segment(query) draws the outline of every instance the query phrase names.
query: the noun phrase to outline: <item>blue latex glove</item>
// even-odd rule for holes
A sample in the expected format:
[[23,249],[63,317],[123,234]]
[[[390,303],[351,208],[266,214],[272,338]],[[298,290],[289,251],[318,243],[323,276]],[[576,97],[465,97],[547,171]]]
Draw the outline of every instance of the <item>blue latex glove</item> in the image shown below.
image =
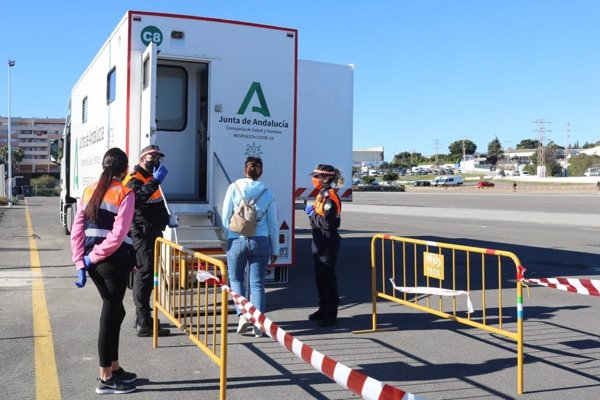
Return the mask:
[[153,170],[153,174],[152,174],[154,178],[155,179],[161,183],[167,175],[168,171],[166,167],[165,166],[161,164],[159,167],[155,167]]
[[309,217],[314,215],[315,213],[314,206],[312,205],[308,205],[305,210],[305,212]]
[[88,255],[84,255],[83,260],[84,260],[85,268],[83,269],[87,270],[89,269],[92,263]]
[[172,215],[169,216],[169,220],[168,225],[170,228],[177,228],[178,226],[178,220],[177,216],[172,214]]
[[78,272],[78,279],[75,283],[78,288],[83,288],[87,282],[86,269],[79,269]]

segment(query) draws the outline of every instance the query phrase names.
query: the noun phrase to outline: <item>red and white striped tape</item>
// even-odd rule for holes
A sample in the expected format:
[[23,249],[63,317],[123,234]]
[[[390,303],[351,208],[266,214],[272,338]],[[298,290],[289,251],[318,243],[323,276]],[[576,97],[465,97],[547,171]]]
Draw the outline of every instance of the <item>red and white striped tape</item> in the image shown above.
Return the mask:
[[210,281],[221,286],[222,290],[229,292],[235,301],[244,311],[244,316],[257,327],[305,362],[340,385],[367,400],[423,400],[424,398],[404,391],[371,378],[340,363],[306,345],[281,328],[262,313],[244,297],[233,291],[207,271],[199,270],[196,278],[202,282]]
[[[311,199],[315,199],[319,192],[319,189],[299,187],[294,190],[294,195],[296,199],[306,200]],[[339,196],[341,200],[351,200],[352,196],[352,188],[348,188],[340,192],[340,189],[335,189]]]
[[519,280],[523,282],[531,283],[570,292],[593,296],[600,296],[600,280],[565,278],[541,278],[537,279],[533,278],[525,278],[524,275],[525,268],[520,266],[520,272],[518,275]]

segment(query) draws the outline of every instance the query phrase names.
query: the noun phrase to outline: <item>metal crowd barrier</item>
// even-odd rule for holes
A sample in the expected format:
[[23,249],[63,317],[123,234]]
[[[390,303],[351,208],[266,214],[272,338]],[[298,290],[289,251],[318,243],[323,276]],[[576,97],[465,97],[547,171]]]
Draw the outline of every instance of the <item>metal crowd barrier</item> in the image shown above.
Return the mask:
[[[371,259],[372,329],[352,332],[356,333],[377,332],[377,299],[381,298],[466,325],[500,335],[517,342],[517,394],[523,394],[523,301],[522,284],[518,278],[521,263],[517,256],[511,252],[415,239],[381,234],[373,236],[371,244]],[[514,288],[514,302],[505,299]],[[431,299],[432,295],[439,295],[437,302]],[[465,307],[460,307],[462,300],[463,295]]]
[[220,399],[225,400],[226,394],[227,350],[228,296],[226,291],[222,291],[218,284],[210,281],[200,282],[196,277],[197,270],[206,270],[223,281],[227,282],[227,272],[224,262],[205,254],[190,250],[162,238],[158,238],[155,243],[154,284],[154,305],[153,310],[154,326],[153,345],[155,349],[158,345],[158,310],[162,313],[169,321],[177,327],[220,368]]

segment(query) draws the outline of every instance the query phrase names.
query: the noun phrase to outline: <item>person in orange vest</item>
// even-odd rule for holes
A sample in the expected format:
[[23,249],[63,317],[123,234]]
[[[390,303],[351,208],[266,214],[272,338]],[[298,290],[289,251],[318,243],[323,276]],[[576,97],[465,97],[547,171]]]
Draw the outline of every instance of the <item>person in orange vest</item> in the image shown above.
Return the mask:
[[340,200],[334,188],[343,185],[344,179],[339,170],[330,165],[320,164],[311,172],[313,186],[320,191],[313,204],[306,207],[305,212],[309,217],[313,239],[311,247],[318,295],[319,307],[317,311],[309,315],[309,320],[319,321],[319,326],[324,327],[336,325],[339,302],[339,296],[335,266],[339,249],[341,242],[341,238],[338,232],[341,222],[341,212],[342,208]]
[[[154,249],[156,238],[162,237],[162,233],[169,221],[169,216],[159,186],[167,175],[168,171],[162,163],[164,156],[157,145],[149,145],[142,149],[139,163],[125,179],[124,184],[135,192],[135,211],[131,230],[137,259],[133,283],[133,299],[136,309],[135,325],[137,336],[142,337],[148,337],[153,335],[153,320],[151,314],[152,310],[150,300],[153,287],[154,257]],[[166,336],[170,334],[169,329],[159,327],[158,336]]]
[[97,182],[85,188],[82,198],[77,201],[77,210],[71,232],[72,259],[78,270],[77,288],[85,287],[87,280],[86,271],[95,285],[102,299],[98,338],[99,376],[96,394],[122,394],[134,391],[136,387],[131,385],[138,377],[135,373],[125,371],[119,364],[119,333],[126,313],[123,303],[129,273],[135,263],[135,255],[130,234],[135,200],[131,189],[123,186],[122,181],[128,171],[128,157],[120,148],[111,148],[105,154],[102,161],[103,172]]

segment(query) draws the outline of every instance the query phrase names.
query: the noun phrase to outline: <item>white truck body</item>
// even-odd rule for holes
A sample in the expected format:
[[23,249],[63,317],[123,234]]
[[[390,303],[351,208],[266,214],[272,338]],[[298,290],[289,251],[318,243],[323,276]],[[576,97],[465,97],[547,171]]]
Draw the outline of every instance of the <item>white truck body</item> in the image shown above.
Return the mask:
[[[141,147],[156,143],[166,155],[164,163],[170,172],[161,186],[172,214],[192,214],[221,215],[222,200],[230,181],[242,177],[246,156],[260,156],[264,163],[263,182],[273,193],[277,203],[281,250],[278,265],[291,265],[294,260],[294,229],[295,176],[307,176],[316,163],[328,163],[348,169],[346,173],[351,175],[352,139],[352,69],[331,64],[297,61],[297,31],[293,29],[208,18],[147,12],[128,11],[72,90],[68,125],[63,142],[64,189],[61,198],[61,219],[68,233],[72,222],[76,198],[80,198],[85,187],[97,180],[101,172],[101,159],[107,149],[118,146],[128,154],[130,167],[138,163]],[[299,114],[305,115],[306,122],[299,122]],[[334,81],[345,88],[337,90]],[[313,145],[316,140],[328,145]]]
[[338,191],[341,201],[352,201],[352,143],[353,121],[353,79],[354,69],[352,65],[342,65],[311,61],[299,60],[298,69],[298,132],[296,140],[296,173],[295,198],[301,200],[314,199],[319,191],[313,188],[309,174],[318,164],[328,164],[340,169],[345,179],[344,185]]

